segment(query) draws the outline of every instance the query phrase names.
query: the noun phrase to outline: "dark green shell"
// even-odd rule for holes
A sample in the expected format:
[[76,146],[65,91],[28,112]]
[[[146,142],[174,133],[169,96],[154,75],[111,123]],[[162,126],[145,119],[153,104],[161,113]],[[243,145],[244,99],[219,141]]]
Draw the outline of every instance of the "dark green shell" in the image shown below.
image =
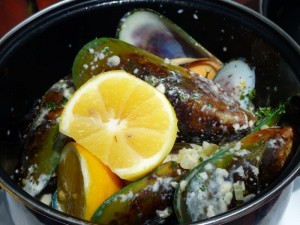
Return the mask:
[[107,200],[97,209],[92,218],[92,221],[101,224],[129,225],[136,224],[142,225],[143,224],[160,224],[171,215],[173,211],[172,202],[175,186],[177,183],[186,172],[187,171],[183,169],[175,162],[168,162],[158,167],[155,171],[143,178],[130,184],[116,193]]
[[284,128],[270,128],[256,131],[245,137],[240,141],[222,149],[211,158],[198,166],[186,175],[181,181],[179,187],[185,187],[176,189],[174,201],[176,215],[180,222],[186,223],[198,221],[220,214],[237,207],[243,204],[253,198],[262,191],[277,178],[286,164],[292,149],[293,141],[293,130],[288,127]]
[[24,150],[18,166],[17,167],[14,176],[17,182],[25,191],[34,196],[36,196],[46,187],[52,176],[60,159],[60,154],[63,147],[69,139],[59,132],[58,123],[58,119],[68,98],[72,93],[68,93],[68,96],[65,96],[66,91],[74,89],[71,77],[66,78],[61,80],[52,86],[45,94],[42,98],[41,102],[36,111],[36,114],[31,124],[28,128],[25,141]]

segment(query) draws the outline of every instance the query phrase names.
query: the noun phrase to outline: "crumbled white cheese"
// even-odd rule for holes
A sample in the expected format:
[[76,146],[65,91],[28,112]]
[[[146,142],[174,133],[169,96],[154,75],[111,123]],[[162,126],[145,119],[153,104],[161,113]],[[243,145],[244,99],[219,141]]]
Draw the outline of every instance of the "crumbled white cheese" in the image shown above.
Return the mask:
[[207,208],[207,217],[212,217],[216,215],[216,214],[214,210],[214,206],[213,205],[209,205]]
[[23,180],[24,184],[24,185],[23,189],[27,192],[33,196],[35,196],[45,187],[49,180],[49,175],[44,174],[40,174],[40,175],[37,180],[34,179],[32,174],[36,169],[37,165],[33,165],[28,168],[28,176]]
[[261,130],[268,129],[270,127],[267,125],[263,125],[261,128]]
[[89,65],[88,64],[84,64],[83,67],[86,71],[89,67]]
[[168,207],[164,210],[156,210],[156,215],[160,218],[164,219],[170,216],[172,213],[173,212],[171,208],[169,207]]
[[118,66],[120,64],[121,60],[119,56],[115,55],[110,57],[107,59],[107,65],[110,67]]
[[133,72],[133,74],[138,74],[139,70],[138,68],[135,68]]
[[259,168],[253,165],[250,165],[252,171],[255,176],[258,176],[259,174]]
[[75,91],[73,87],[69,87],[71,88],[65,88],[63,91],[63,95],[66,99],[70,99],[70,98],[74,93]]
[[105,55],[103,51],[97,51],[93,53],[95,54],[94,55],[93,62],[96,62],[101,60],[105,58]]
[[173,181],[170,183],[173,188],[177,188],[178,186],[178,182],[174,181]]
[[54,196],[50,193],[46,194],[43,194],[40,198],[39,200],[43,203],[49,206],[50,206],[52,201],[52,196]]
[[36,130],[37,127],[43,123],[50,110],[47,108],[41,108],[38,115],[33,122],[32,126],[31,127],[32,130]]
[[214,165],[210,163],[207,163],[204,167],[205,171],[211,171],[215,169]]
[[266,142],[267,147],[270,148],[278,148],[284,145],[285,143],[285,141],[281,138],[277,138],[279,139],[271,139]]
[[250,194],[246,196],[244,196],[244,202],[247,202],[252,199],[257,195],[254,194]]
[[192,169],[196,167],[200,163],[206,160],[212,156],[219,148],[219,146],[215,144],[211,144],[207,142],[203,141],[202,146],[195,144],[190,144],[190,147],[185,147],[179,150],[177,155],[172,154],[168,155],[164,162],[173,161],[175,161],[179,163],[182,168],[187,169]]
[[193,18],[197,20],[198,18],[198,16],[195,12],[193,15]]
[[128,192],[130,193],[124,194],[119,195],[120,201],[120,202],[124,202],[134,198],[135,196],[132,191]]
[[233,186],[234,190],[235,198],[237,201],[243,201],[244,199],[245,184],[244,181],[238,181],[234,183]]
[[96,51],[92,48],[90,48],[88,49],[90,54],[94,54],[95,52]]
[[228,211],[228,206],[231,202],[233,197],[233,185],[230,180],[228,171],[222,168],[215,168],[212,164],[208,163],[205,168],[206,175],[203,173],[197,175],[197,178],[201,177],[206,178],[207,174],[207,179],[195,179],[191,180],[189,184],[189,191],[187,195],[186,203],[193,222],[203,218],[211,217],[218,214]]
[[146,190],[150,190],[152,192],[158,192],[162,190],[171,190],[172,186],[170,184],[173,180],[173,178],[171,177],[157,177],[155,182],[154,183],[147,186],[146,189]]
[[164,94],[166,90],[165,86],[163,85],[165,84],[160,83],[157,87],[156,85],[156,89],[160,92]]
[[208,179],[208,175],[207,172],[202,172],[198,174],[197,173],[198,178],[202,180],[202,181],[206,181]]
[[183,180],[182,181],[181,180],[179,184],[180,192],[183,192],[185,189],[188,183],[187,181]]
[[187,169],[191,169],[195,167],[199,164],[199,157],[197,151],[191,148],[192,149],[183,149],[179,151],[178,156],[178,161],[182,168]]
[[245,149],[241,149],[241,150],[235,152],[236,155],[242,157],[246,155],[251,153],[249,150]]
[[237,173],[240,177],[244,178],[242,177],[245,177],[245,172],[243,168],[243,166],[239,166],[235,171],[235,173]]

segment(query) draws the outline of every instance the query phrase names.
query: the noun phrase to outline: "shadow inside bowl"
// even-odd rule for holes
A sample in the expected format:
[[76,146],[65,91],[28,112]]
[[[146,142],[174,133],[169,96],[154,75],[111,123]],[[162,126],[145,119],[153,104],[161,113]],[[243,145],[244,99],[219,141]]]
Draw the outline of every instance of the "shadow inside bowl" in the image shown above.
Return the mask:
[[300,22],[299,18],[300,6],[300,2],[296,0],[262,0],[261,3],[261,13],[268,18],[274,22],[282,28],[299,44],[300,44]]

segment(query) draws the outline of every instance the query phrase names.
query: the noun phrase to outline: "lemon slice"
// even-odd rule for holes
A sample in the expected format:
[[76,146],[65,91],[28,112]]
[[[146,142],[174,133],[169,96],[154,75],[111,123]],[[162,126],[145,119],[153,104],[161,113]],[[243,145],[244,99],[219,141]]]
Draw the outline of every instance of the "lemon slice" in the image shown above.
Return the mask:
[[151,171],[159,165],[169,153],[174,145],[177,133],[177,120],[175,112],[172,106],[166,97],[154,87],[130,74],[120,70],[102,73],[94,77],[89,80],[77,90],[66,105],[60,119],[60,131],[64,134],[72,138],[87,149],[104,163],[116,174],[123,179],[132,181],[138,179]]
[[122,188],[122,180],[117,176],[97,158],[88,151],[78,144],[71,142],[64,147],[59,165],[57,171],[58,182],[57,195],[57,201],[58,209],[71,215],[88,220],[90,220],[95,210],[108,198],[117,191]]

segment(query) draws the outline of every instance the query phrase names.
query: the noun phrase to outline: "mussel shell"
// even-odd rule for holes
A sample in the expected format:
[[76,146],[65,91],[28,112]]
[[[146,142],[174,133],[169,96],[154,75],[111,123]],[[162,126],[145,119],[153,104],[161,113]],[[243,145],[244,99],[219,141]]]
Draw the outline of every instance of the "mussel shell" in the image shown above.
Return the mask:
[[75,59],[72,70],[73,80],[76,87],[79,87],[92,77],[102,72],[114,70],[124,70],[147,82],[164,93],[174,108],[178,120],[179,136],[188,142],[194,142],[198,143],[204,140],[216,143],[229,140],[238,139],[250,131],[256,121],[256,117],[250,112],[241,108],[237,101],[212,81],[190,72],[182,67],[171,64],[170,62],[120,40],[112,38],[100,38],[91,41],[81,48]]
[[37,107],[36,114],[33,119],[26,132],[25,137],[26,137],[23,154],[15,171],[14,178],[21,187],[27,192],[33,196],[36,196],[40,194],[49,182],[60,158],[60,153],[64,145],[69,139],[69,138],[59,132],[58,125],[58,119],[68,98],[70,97],[73,91],[73,83],[71,77],[67,76],[56,83],[46,92],[42,98],[40,105]]
[[[133,224],[148,225],[163,224],[167,218],[173,214],[172,198],[173,199],[175,183],[177,183],[187,171],[183,169],[175,162],[170,161],[161,165],[151,173],[141,179],[130,184],[117,192],[109,198],[97,209],[92,217],[92,221],[101,224]],[[166,215],[164,216],[159,216],[159,212]]]
[[[220,214],[237,207],[248,201],[266,189],[277,177],[282,171],[287,164],[292,151],[294,132],[289,126],[285,128],[270,128],[254,132],[246,136],[239,142],[235,143],[223,148],[211,158],[198,166],[190,172],[181,180],[179,185],[176,190],[174,199],[175,211],[179,221],[187,223],[204,219]],[[238,195],[236,194],[235,184],[243,183],[243,192]]]
[[251,101],[254,94],[256,77],[255,74],[255,69],[249,66],[249,64],[243,59],[234,59],[224,64],[224,65],[217,73],[213,80],[221,86],[226,92],[231,94],[240,102],[241,106],[245,109],[252,109],[253,105]]
[[171,59],[180,57],[213,58],[218,64],[222,65],[222,62],[204,47],[195,40],[182,29],[167,18],[155,11],[148,9],[137,9],[127,13],[121,20],[117,32],[117,38],[135,46],[143,49],[163,58]]

